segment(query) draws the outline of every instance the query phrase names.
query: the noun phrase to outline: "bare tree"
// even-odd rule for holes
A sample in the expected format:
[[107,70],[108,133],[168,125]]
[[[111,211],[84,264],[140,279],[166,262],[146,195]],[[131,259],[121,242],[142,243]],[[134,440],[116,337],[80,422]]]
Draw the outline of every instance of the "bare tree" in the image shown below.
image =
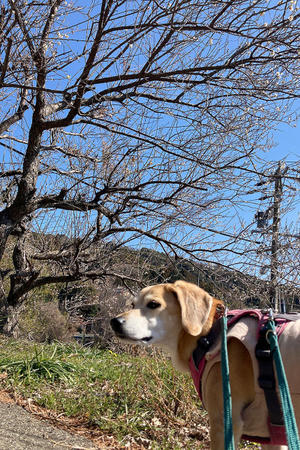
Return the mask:
[[239,230],[228,229],[229,215],[233,216],[248,182],[241,176],[259,172],[255,160],[257,152],[269,145],[269,132],[281,120],[294,121],[288,110],[290,102],[298,96],[299,12],[294,1],[201,1],[173,0],[163,1],[107,0],[86,2],[86,6],[61,0],[51,0],[45,4],[21,0],[2,2],[0,20],[0,41],[1,49],[0,86],[1,104],[0,141],[3,151],[1,170],[0,255],[2,262],[2,296],[4,304],[12,308],[20,304],[30,290],[51,283],[118,275],[118,259],[113,252],[125,245],[149,245],[150,241],[156,242],[162,250],[176,257],[189,256],[218,261],[227,254],[243,257],[245,239],[242,225]]

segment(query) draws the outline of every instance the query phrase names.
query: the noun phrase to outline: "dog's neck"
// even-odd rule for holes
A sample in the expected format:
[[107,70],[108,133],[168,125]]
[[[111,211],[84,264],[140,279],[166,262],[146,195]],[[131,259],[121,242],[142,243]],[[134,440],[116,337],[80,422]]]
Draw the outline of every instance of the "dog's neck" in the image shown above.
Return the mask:
[[173,362],[176,367],[180,370],[185,372],[189,372],[189,361],[191,356],[197,345],[197,342],[200,337],[207,335],[210,331],[213,325],[223,314],[225,309],[224,302],[220,300],[213,298],[213,301],[208,318],[203,326],[201,333],[197,336],[192,336],[182,329],[179,335],[176,358],[174,356]]

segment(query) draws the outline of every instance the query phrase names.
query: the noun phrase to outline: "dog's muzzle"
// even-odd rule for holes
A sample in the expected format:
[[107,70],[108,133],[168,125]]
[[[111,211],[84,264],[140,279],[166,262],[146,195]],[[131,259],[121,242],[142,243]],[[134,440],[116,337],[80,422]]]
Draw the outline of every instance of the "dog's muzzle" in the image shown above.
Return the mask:
[[116,318],[111,319],[110,323],[113,330],[118,338],[125,339],[130,341],[147,343],[151,341],[152,340],[152,336],[146,336],[141,338],[137,338],[129,335],[125,330],[124,332],[123,325],[124,325],[126,321],[124,318],[120,317],[116,317]]

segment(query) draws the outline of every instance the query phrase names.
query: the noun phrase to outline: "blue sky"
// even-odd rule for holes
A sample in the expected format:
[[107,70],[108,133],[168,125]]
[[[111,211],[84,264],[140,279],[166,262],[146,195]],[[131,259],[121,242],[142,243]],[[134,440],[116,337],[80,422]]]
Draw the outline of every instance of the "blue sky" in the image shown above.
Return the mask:
[[[261,154],[262,158],[270,162],[274,161],[285,160],[287,165],[292,168],[295,167],[293,163],[300,160],[300,120],[292,126],[287,124],[280,124],[273,134],[274,147]],[[300,225],[300,184],[296,182],[291,182],[292,186],[298,190],[295,204],[295,208],[286,215],[286,222],[296,225],[298,221],[298,230]]]
[[277,145],[273,148],[269,152],[265,153],[265,158],[269,160],[276,160],[282,158],[287,157],[287,159],[292,161],[300,158],[300,122],[299,120],[296,127],[288,125],[281,125],[278,130],[274,134],[274,140]]

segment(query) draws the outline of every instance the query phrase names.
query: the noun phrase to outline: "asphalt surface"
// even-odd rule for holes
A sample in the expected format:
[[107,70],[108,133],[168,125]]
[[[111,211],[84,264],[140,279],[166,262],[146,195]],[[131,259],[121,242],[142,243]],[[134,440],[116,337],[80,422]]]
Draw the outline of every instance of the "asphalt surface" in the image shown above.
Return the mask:
[[46,421],[37,419],[34,415],[14,403],[4,403],[0,402],[0,450],[51,450],[49,449],[64,450],[68,449],[75,450],[93,450],[97,448],[92,441],[78,435],[76,435],[55,427]]

